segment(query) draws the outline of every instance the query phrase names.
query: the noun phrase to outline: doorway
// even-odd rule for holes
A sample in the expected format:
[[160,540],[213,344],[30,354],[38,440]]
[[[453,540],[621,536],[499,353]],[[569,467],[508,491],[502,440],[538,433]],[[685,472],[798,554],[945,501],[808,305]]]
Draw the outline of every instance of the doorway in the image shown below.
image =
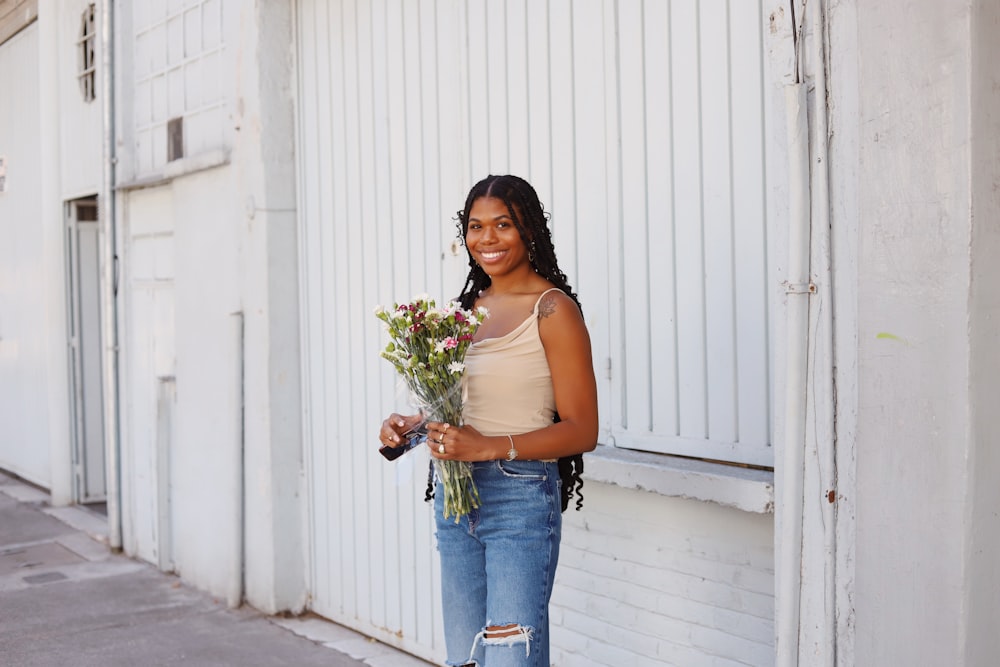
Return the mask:
[[77,503],[103,503],[106,498],[103,401],[100,282],[99,231],[97,197],[93,196],[68,202],[66,209],[68,304],[71,428],[73,476],[73,500]]

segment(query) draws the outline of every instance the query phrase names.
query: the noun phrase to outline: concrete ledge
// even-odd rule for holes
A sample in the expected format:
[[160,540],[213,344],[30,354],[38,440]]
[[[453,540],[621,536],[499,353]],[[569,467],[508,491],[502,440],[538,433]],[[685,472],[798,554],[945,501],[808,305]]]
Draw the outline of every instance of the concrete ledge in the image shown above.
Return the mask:
[[372,667],[428,667],[430,663],[396,649],[353,630],[319,617],[308,616],[288,618],[272,617],[271,622],[295,634],[348,655]]
[[109,530],[107,519],[79,506],[63,506],[65,507],[46,508],[41,511],[84,533],[94,540],[102,544],[108,544],[109,540],[108,536]]
[[158,186],[166,184],[177,178],[222,166],[230,164],[230,151],[222,149],[216,149],[188,157],[181,158],[168,163],[158,172],[142,174],[134,180],[118,184],[115,189],[119,191],[125,191]]
[[774,472],[694,459],[642,452],[600,445],[595,451],[585,455],[584,480],[598,482],[675,497],[711,502],[749,512],[760,513],[774,513]]
[[9,479],[0,490],[10,497],[20,502],[27,503],[48,503],[50,499],[49,493],[13,479]]

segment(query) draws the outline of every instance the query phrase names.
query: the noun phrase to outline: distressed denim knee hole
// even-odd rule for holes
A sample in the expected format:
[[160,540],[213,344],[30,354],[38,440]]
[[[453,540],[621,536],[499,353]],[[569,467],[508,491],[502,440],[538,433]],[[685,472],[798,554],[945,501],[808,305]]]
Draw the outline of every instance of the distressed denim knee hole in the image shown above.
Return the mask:
[[513,647],[520,644],[524,644],[526,657],[530,657],[531,642],[534,632],[534,628],[514,623],[503,625],[491,625],[485,628],[478,637],[483,646],[504,646]]

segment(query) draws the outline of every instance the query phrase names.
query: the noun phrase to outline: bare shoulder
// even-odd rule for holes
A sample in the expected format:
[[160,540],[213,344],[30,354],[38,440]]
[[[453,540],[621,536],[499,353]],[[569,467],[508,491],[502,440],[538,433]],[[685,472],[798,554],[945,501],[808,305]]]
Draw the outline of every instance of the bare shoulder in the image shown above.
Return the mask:
[[538,303],[538,318],[542,320],[556,316],[577,315],[579,312],[579,308],[573,299],[560,290],[551,290],[542,295]]
[[538,306],[538,331],[553,376],[568,377],[582,369],[591,367],[591,346],[589,333],[582,312],[574,300],[563,292],[554,290],[543,295]]
[[579,307],[572,298],[560,290],[553,290],[543,295],[538,303],[538,310],[539,330],[544,340],[551,335],[561,339],[568,335],[586,334],[586,325]]

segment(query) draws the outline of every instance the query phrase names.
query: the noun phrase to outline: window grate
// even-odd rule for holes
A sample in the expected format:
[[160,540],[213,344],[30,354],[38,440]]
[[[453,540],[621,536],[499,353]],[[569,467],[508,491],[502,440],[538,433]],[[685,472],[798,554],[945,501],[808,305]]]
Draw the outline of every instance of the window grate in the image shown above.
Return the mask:
[[77,48],[79,56],[78,77],[81,93],[85,102],[93,102],[96,98],[96,22],[95,17],[96,13],[95,4],[89,4],[82,14],[80,36],[77,42]]

